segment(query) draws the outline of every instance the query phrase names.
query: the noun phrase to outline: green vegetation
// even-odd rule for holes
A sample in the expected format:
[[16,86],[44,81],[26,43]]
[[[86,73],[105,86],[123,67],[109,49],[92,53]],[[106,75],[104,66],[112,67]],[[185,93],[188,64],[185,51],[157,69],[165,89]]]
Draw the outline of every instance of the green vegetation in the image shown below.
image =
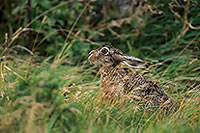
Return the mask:
[[[134,10],[130,12],[120,13],[114,2],[105,2],[93,0],[89,1],[79,1],[39,0],[31,1],[31,8],[28,7],[28,0],[3,0],[0,4],[0,13],[2,17],[0,19],[0,91],[0,132],[112,132],[200,132],[200,7],[200,2],[196,0],[190,0],[186,1],[182,0],[160,0],[144,2],[135,5]],[[147,78],[157,83],[181,105],[177,112],[164,116],[160,116],[159,112],[150,113],[143,110],[135,110],[130,103],[121,104],[120,101],[115,103],[106,103],[102,101],[99,92],[99,75],[98,70],[87,62],[88,52],[105,44],[111,44],[120,49],[124,52],[138,57],[148,62],[149,67],[144,73]]]

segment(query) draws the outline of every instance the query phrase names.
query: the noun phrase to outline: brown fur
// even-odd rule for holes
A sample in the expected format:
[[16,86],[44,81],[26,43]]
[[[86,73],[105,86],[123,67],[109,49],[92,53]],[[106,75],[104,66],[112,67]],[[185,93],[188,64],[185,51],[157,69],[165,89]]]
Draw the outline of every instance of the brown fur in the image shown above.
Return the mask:
[[[151,81],[149,81],[145,78],[134,71],[134,69],[130,69],[126,67],[127,63],[134,67],[141,66],[143,62],[139,59],[135,57],[125,55],[119,50],[111,46],[105,46],[105,47],[94,50],[90,52],[90,56],[89,58],[90,62],[101,67],[100,69],[101,77],[100,85],[100,89],[106,99],[126,98],[130,102],[134,103],[136,107],[140,109],[143,108],[155,109],[158,108],[168,110],[173,110],[177,108],[177,103],[165,92],[163,88],[160,87]],[[103,53],[108,50],[109,51],[105,54]],[[102,48],[106,48],[106,50],[104,49]],[[125,61],[125,64],[123,62]]]

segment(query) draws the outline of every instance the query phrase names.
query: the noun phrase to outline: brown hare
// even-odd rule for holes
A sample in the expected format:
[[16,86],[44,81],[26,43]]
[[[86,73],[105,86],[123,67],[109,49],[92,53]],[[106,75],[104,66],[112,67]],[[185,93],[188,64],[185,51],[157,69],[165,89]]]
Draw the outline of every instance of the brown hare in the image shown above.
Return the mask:
[[[177,109],[177,103],[165,92],[163,88],[160,87],[154,83],[150,81],[149,81],[142,76],[138,74],[134,70],[134,68],[142,68],[144,67],[144,63],[141,59],[128,55],[123,54],[122,51],[121,51],[117,49],[112,46],[106,46],[99,48],[90,52],[88,60],[93,64],[99,66],[100,66],[100,72],[101,76],[100,85],[100,91],[103,92],[104,97],[113,99],[120,98],[124,98],[128,99],[129,102],[134,103],[135,107],[141,109],[156,109],[156,108],[168,110],[173,111],[171,110]],[[133,69],[128,68],[126,65],[133,68]]]

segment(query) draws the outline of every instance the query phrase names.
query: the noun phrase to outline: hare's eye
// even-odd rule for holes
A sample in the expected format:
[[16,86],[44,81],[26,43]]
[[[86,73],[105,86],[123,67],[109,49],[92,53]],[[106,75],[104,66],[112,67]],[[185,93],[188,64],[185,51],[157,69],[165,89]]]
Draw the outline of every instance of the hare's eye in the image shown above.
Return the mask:
[[109,49],[104,47],[104,48],[101,49],[101,51],[103,54],[107,54],[109,50]]

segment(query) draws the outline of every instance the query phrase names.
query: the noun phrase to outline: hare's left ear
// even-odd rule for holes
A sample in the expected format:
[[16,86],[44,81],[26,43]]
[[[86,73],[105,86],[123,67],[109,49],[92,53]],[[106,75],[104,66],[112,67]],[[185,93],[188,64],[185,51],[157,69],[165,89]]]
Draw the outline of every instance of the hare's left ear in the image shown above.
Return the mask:
[[127,65],[130,67],[135,68],[146,68],[144,64],[144,63],[145,62],[140,59],[133,56],[127,55],[122,55],[121,57],[121,61],[122,61]]

